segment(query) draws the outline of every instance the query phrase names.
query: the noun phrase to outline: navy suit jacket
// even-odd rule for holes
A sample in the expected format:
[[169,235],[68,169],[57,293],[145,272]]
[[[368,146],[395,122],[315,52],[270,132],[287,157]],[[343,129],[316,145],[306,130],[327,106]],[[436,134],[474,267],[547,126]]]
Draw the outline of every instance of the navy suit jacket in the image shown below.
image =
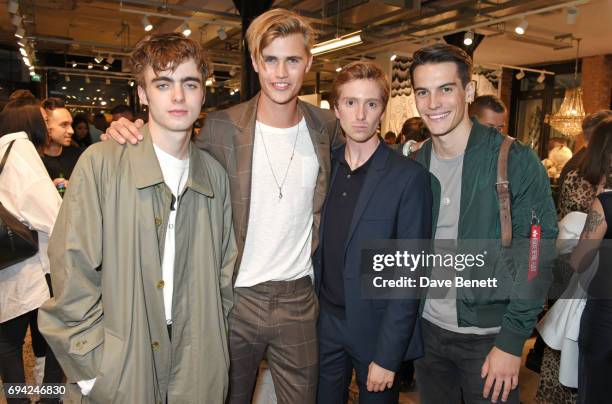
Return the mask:
[[[362,297],[360,269],[362,243],[367,240],[396,239],[429,239],[431,235],[432,197],[429,172],[419,164],[394,152],[384,144],[383,149],[373,155],[355,208],[346,242],[343,273],[345,297],[345,310],[351,351],[362,361],[373,361],[387,370],[397,371],[403,360],[414,359],[424,355],[419,318],[419,301],[415,299],[367,299]],[[315,290],[319,295],[322,276],[322,249],[325,242],[321,242],[314,258]],[[321,217],[320,235],[322,239],[325,233],[326,202]],[[338,162],[332,168],[331,187],[338,171]],[[344,153],[344,145],[337,152]]]

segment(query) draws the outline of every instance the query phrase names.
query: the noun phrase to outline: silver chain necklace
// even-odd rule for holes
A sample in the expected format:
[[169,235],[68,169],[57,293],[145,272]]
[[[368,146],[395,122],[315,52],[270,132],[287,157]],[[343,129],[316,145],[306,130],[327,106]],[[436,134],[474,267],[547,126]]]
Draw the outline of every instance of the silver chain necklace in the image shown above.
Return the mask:
[[281,183],[279,184],[278,180],[276,176],[270,160],[270,158],[261,128],[261,123],[259,126],[259,132],[261,139],[265,152],[268,164],[279,192],[279,201],[283,196],[282,189],[284,186],[288,173],[290,167],[295,154],[296,145],[299,134],[299,127],[300,123],[298,121],[297,130],[293,146],[292,152],[283,178]]

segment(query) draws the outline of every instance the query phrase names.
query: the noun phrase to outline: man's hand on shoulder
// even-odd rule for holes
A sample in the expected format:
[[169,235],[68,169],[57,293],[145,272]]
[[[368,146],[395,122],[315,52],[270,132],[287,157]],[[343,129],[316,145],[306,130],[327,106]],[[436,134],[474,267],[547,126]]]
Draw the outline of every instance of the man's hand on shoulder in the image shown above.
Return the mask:
[[491,402],[496,403],[502,392],[501,401],[506,402],[510,392],[518,386],[518,379],[521,362],[521,358],[503,351],[496,347],[493,347],[487,356],[481,370],[481,377],[486,379],[483,392],[483,397],[488,398],[493,386],[493,392],[491,396]]
[[143,136],[139,130],[144,126],[144,121],[140,119],[133,122],[123,117],[118,120],[111,122],[105,133],[100,136],[101,140],[105,141],[109,139],[112,139],[118,143],[123,145],[127,140],[134,145],[143,139]]
[[368,373],[366,386],[368,391],[373,392],[381,392],[388,388],[392,388],[394,380],[395,372],[385,369],[373,362],[371,362],[368,369]]

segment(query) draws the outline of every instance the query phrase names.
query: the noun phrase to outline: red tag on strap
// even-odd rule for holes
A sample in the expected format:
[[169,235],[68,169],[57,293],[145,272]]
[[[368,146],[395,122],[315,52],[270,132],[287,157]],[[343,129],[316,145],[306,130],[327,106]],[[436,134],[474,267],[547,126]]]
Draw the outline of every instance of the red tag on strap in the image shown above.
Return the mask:
[[528,281],[532,280],[538,275],[539,267],[540,246],[541,232],[541,227],[536,218],[534,213],[530,230],[529,256],[528,273]]

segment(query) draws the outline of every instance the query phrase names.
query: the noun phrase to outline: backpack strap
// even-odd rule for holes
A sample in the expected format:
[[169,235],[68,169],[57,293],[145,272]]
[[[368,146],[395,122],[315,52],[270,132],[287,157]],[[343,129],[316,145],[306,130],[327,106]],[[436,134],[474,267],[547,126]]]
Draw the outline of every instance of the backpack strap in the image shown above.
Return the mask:
[[2,172],[9,155],[11,149],[15,141],[16,140],[12,140],[9,144],[0,163],[0,173]]
[[502,247],[510,247],[512,240],[512,222],[511,213],[510,184],[508,178],[508,160],[510,148],[515,139],[509,136],[505,136],[504,140],[500,148],[498,156],[497,175],[496,189],[498,194],[501,229],[501,241]]

